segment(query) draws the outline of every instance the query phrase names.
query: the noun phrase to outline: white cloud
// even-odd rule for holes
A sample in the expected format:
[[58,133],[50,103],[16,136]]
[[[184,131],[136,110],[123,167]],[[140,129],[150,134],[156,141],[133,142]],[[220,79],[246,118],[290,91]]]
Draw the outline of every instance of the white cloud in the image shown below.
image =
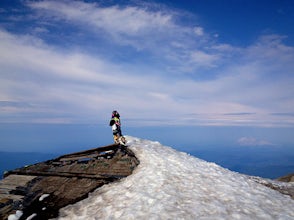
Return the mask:
[[[293,107],[292,97],[280,100],[280,97],[290,95],[292,89],[280,90],[279,86],[283,84],[283,88],[290,83],[288,78],[281,82],[277,81],[260,83],[259,71],[260,67],[248,64],[244,66],[235,66],[222,76],[206,81],[196,81],[183,78],[173,78],[168,75],[156,76],[147,72],[160,71],[151,67],[143,70],[140,66],[134,67],[130,72],[129,65],[118,64],[105,60],[98,56],[94,57],[81,53],[69,53],[61,52],[50,46],[38,42],[34,37],[13,35],[6,32],[0,31],[1,41],[0,45],[1,51],[1,98],[5,101],[28,103],[28,107],[14,106],[14,110],[10,109],[12,114],[16,111],[20,114],[43,112],[55,115],[57,121],[70,121],[68,114],[72,121],[85,120],[86,117],[94,118],[98,111],[107,112],[115,106],[125,110],[127,117],[169,120],[171,118],[176,118],[172,123],[181,124],[226,125],[252,125],[263,126],[290,125],[294,122],[292,116],[288,114],[283,116],[270,113],[275,112],[281,113],[292,111]],[[187,114],[195,114],[192,118],[186,118]],[[247,112],[253,114],[237,114],[241,112]],[[36,122],[44,119],[36,118]],[[266,96],[270,91],[271,97]],[[11,51],[18,51],[17,55]],[[83,112],[83,116],[79,113]]]
[[195,51],[191,53],[191,63],[194,63],[199,66],[213,67],[216,66],[216,62],[219,60],[219,56],[216,54],[209,54],[205,52],[201,51]]
[[[69,121],[70,119],[65,119],[59,118],[63,115],[69,115],[73,116],[72,120],[83,120],[89,117],[93,117],[97,112],[111,109],[115,106],[119,106],[123,108],[127,108],[139,109],[139,111],[156,112],[162,103],[164,95],[156,92],[148,94],[148,91],[164,89],[164,82],[157,78],[145,74],[139,75],[124,69],[124,67],[109,62],[98,57],[91,57],[85,54],[77,53],[68,54],[59,52],[49,47],[42,47],[26,43],[29,41],[23,41],[21,36],[15,36],[5,32],[1,32],[1,44],[0,64],[2,68],[1,73],[1,92],[2,100],[17,103],[33,103],[30,107],[23,108],[19,105],[10,110],[11,115],[15,112],[26,114],[29,112],[33,113],[46,111],[49,114],[56,115],[56,120],[52,118],[52,121]],[[43,121],[47,121],[46,116],[44,120],[36,117],[33,121],[38,122]],[[18,50],[17,56],[10,52]],[[84,112],[82,116],[80,112]],[[6,108],[6,113],[9,109]]]
[[242,138],[238,139],[238,144],[242,146],[274,146],[274,144],[268,141],[264,140],[259,140],[255,138],[251,137],[240,137]]
[[[216,57],[200,50],[205,45],[207,36],[204,35],[203,27],[184,26],[176,22],[186,15],[185,14],[170,10],[163,7],[157,8],[155,4],[148,4],[148,6],[119,6],[117,5],[105,7],[100,6],[94,3],[86,3],[78,1],[32,1],[27,4],[38,13],[43,20],[45,16],[52,21],[65,22],[80,28],[81,32],[85,31],[94,36],[107,40],[113,44],[132,47],[136,50],[142,51],[147,51],[172,65],[174,69],[181,69],[181,66],[188,66],[192,70],[199,67],[201,61],[201,67],[206,65],[211,66],[212,59],[216,59]],[[187,65],[183,61],[191,58],[192,62]]]
[[150,96],[162,101],[165,101],[169,99],[169,95],[167,94],[155,92],[150,92],[149,94]]
[[194,28],[194,31],[197,36],[203,36],[204,35],[204,31],[202,27],[200,27],[198,26]]
[[48,17],[52,17],[56,19],[66,20],[78,24],[82,24],[86,28],[94,30],[96,29],[104,31],[109,34],[115,39],[121,39],[131,37],[144,37],[145,34],[150,35],[150,32],[163,32],[174,26],[172,19],[172,15],[161,11],[152,11],[134,6],[119,7],[118,5],[106,7],[99,7],[99,5],[94,3],[86,3],[78,1],[71,2],[69,1],[39,1],[37,2],[33,1],[28,3],[30,7],[36,10],[40,10],[46,13]]
[[[174,17],[176,13],[167,10],[159,11],[137,6],[120,6],[101,7],[97,4],[84,3],[79,1],[29,1],[29,6],[38,12],[42,11],[42,16],[38,17],[41,21],[51,19],[59,24],[61,20],[73,25],[80,31],[96,29],[89,33],[97,37],[97,29],[108,34],[112,43],[109,56],[99,52],[99,46],[96,53],[89,52],[83,45],[90,38],[84,38],[78,49],[75,44],[65,50],[62,45],[53,43],[44,39],[24,33],[18,35],[0,29],[0,61],[1,73],[0,100],[12,103],[27,103],[26,107],[15,105],[9,108],[5,105],[5,116],[10,115],[6,120],[12,119],[15,113],[25,118],[30,114],[40,116],[34,121],[46,121],[87,122],[97,118],[108,118],[109,111],[120,108],[127,118],[141,118],[140,123],[159,120],[168,123],[191,125],[243,125],[266,126],[294,126],[293,111],[293,72],[294,48],[283,44],[281,36],[265,36],[246,48],[237,48],[231,45],[209,41],[201,26],[187,26],[175,24]],[[114,54],[126,55],[129,48],[120,48],[121,41],[142,49],[121,61]],[[48,34],[54,34],[44,27],[34,28],[38,33],[48,30]]]

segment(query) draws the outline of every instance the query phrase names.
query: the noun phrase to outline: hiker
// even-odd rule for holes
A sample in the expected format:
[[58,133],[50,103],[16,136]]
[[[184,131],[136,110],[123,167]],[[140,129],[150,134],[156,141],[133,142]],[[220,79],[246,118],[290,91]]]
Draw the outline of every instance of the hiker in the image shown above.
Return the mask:
[[120,117],[119,113],[115,110],[112,112],[112,116],[109,124],[112,128],[113,135],[114,141],[114,142],[118,144],[123,144],[123,146],[126,142],[126,141],[122,134],[121,129]]

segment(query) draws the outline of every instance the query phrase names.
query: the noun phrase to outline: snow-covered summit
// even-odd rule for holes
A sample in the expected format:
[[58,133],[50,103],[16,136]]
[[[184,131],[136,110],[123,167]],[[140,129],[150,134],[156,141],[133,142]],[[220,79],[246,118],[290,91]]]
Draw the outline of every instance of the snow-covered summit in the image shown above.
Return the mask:
[[294,200],[287,196],[255,182],[247,176],[236,173],[223,168],[215,164],[198,159],[185,153],[179,152],[169,147],[162,146],[160,143],[131,137],[127,137],[129,148],[134,151],[140,162],[139,166],[134,170],[133,174],[118,182],[111,184],[105,185],[89,195],[87,199],[61,209],[59,219],[294,219]]

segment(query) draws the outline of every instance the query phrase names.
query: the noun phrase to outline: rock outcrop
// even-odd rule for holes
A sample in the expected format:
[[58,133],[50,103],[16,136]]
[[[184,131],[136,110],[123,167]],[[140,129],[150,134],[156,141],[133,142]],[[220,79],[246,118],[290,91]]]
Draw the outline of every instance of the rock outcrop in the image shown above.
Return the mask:
[[287,175],[279,178],[277,179],[278,181],[287,182],[294,182],[294,173]]
[[131,174],[132,172],[139,163],[133,152],[124,146],[118,145],[111,145],[76,153],[65,155],[55,159],[10,171],[5,174],[5,178],[0,183],[0,219],[6,219],[10,214],[14,214],[18,209],[22,215],[20,219],[25,219],[31,216],[36,216],[40,219],[49,219],[57,216],[59,209],[65,206],[76,202],[87,197],[88,193],[105,184],[118,180]]

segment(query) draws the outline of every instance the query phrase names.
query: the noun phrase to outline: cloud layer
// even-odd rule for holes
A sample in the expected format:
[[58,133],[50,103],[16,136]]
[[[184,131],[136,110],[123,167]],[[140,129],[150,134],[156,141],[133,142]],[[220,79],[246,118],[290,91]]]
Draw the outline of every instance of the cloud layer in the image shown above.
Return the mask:
[[[0,63],[1,69],[0,118],[1,122],[89,123],[107,120],[111,111],[115,109],[119,110],[129,124],[140,125],[172,124],[177,125],[243,125],[266,126],[294,126],[293,109],[294,79],[293,72],[294,48],[284,43],[284,36],[276,35],[263,35],[252,44],[245,47],[237,47],[225,42],[220,42],[191,15],[174,10],[158,4],[116,5],[104,5],[79,1],[25,1],[26,13],[21,14],[24,24],[17,33],[7,27],[20,25],[12,14],[0,30]],[[182,21],[188,17],[194,22],[188,24]]]

